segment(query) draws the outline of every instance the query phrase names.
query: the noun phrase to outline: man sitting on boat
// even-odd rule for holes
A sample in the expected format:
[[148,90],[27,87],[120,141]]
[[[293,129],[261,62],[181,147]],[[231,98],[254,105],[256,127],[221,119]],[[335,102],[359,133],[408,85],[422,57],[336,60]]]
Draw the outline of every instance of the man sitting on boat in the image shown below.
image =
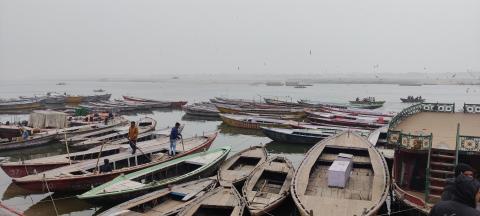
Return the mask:
[[109,159],[104,159],[104,166],[103,164],[100,168],[100,173],[104,173],[111,172],[113,169],[109,162]]
[[175,156],[176,150],[176,145],[177,139],[183,138],[179,131],[180,123],[177,122],[175,125],[176,126],[172,128],[170,136],[170,144],[169,155],[174,156]]
[[136,148],[137,138],[139,133],[138,131],[138,127],[136,127],[135,121],[132,121],[129,129],[128,136],[130,146],[132,149],[132,154],[135,154],[137,147]]
[[432,209],[429,215],[432,216],[480,216],[480,211],[476,210],[476,206],[480,199],[480,184],[478,181],[471,177],[460,174],[455,180],[455,187],[454,196],[453,200],[443,201],[438,202]]

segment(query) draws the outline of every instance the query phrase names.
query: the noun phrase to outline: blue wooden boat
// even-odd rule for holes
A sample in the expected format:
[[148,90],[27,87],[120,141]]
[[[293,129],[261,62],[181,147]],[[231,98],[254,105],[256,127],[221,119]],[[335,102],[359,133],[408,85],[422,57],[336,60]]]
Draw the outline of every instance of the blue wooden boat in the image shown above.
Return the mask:
[[290,143],[309,144],[315,144],[327,137],[337,133],[336,130],[322,130],[300,129],[292,129],[274,128],[262,127],[262,131],[266,136],[275,141],[282,142]]

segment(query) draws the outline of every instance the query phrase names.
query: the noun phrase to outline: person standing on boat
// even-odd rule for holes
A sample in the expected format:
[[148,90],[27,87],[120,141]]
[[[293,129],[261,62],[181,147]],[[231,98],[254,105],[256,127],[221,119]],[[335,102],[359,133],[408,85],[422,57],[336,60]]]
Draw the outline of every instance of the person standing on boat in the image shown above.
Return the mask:
[[182,137],[182,136],[179,131],[180,125],[181,124],[177,122],[173,128],[172,128],[170,136],[170,146],[169,153],[171,156],[175,156],[176,150],[176,145],[177,139],[181,139]]
[[138,128],[135,123],[135,121],[132,121],[130,126],[128,134],[128,138],[130,146],[132,149],[132,154],[135,154],[137,148],[136,146],[138,134]]
[[455,187],[454,196],[453,200],[443,201],[438,202],[431,210],[429,214],[431,216],[480,216],[480,211],[476,211],[476,206],[480,199],[480,184],[478,181],[471,177],[460,174],[455,180]]

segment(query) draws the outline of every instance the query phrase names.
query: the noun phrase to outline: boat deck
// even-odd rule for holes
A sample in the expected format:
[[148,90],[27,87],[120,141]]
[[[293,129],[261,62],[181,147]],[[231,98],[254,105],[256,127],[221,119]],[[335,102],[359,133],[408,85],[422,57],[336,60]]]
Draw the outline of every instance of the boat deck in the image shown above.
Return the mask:
[[394,130],[402,131],[404,133],[408,133],[418,135],[426,135],[433,134],[432,144],[432,148],[455,150],[456,140],[457,124],[460,123],[460,135],[476,136],[480,136],[480,119],[480,115],[476,114],[458,113],[449,113],[427,112],[421,112],[407,118],[394,128]]

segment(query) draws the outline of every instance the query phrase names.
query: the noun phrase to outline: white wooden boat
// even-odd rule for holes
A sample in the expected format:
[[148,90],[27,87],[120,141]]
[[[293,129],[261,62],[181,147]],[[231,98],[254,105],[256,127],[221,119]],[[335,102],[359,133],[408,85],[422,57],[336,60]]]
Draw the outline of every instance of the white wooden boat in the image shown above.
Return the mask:
[[[376,148],[366,139],[355,133],[347,131],[323,140],[310,149],[306,154],[304,159],[295,173],[292,183],[291,191],[293,199],[299,211],[301,216],[322,215],[335,215],[339,216],[364,215],[375,215],[387,198],[389,187],[389,177],[388,168],[385,160]],[[349,173],[349,177],[344,187],[330,187],[328,182],[329,174],[329,169],[340,153],[349,154],[353,155],[352,161],[353,167]]]
[[218,178],[221,185],[225,185],[234,184],[241,182],[243,185],[243,182],[252,171],[259,165],[266,161],[267,157],[266,149],[262,146],[252,146],[233,155],[226,160],[222,165],[219,170],[218,174]]
[[238,192],[233,186],[221,186],[211,191],[187,206],[177,215],[180,216],[242,216],[244,212],[245,205],[245,201]]

